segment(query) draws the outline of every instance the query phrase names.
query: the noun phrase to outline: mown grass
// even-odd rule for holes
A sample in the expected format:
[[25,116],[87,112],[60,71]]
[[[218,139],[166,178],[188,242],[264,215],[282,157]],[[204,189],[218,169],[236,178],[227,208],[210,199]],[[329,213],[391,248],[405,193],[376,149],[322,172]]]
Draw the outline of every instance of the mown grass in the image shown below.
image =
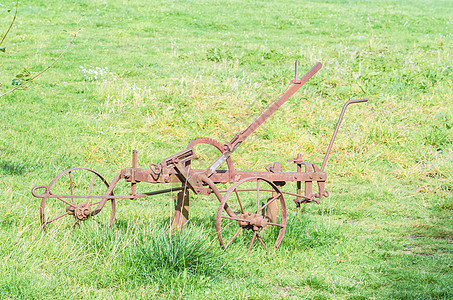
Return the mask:
[[[453,232],[452,220],[453,194],[452,5],[447,1],[387,1],[274,2],[220,1],[176,1],[156,2],[44,1],[20,2],[18,17],[0,52],[0,93],[9,89],[15,76],[25,68],[36,73],[54,60],[72,36],[62,32],[82,29],[68,53],[32,87],[0,98],[0,127],[0,294],[2,298],[42,299],[147,298],[216,298],[259,299],[272,298],[433,299],[452,298]],[[76,229],[54,228],[43,234],[39,227],[39,201],[30,195],[31,186],[47,183],[58,173],[70,167],[88,166],[111,180],[120,168],[129,166],[131,149],[139,150],[139,166],[145,167],[185,148],[189,140],[203,135],[226,142],[251,122],[287,85],[293,74],[293,62],[299,58],[301,74],[320,60],[325,67],[313,78],[233,154],[236,169],[261,170],[270,162],[281,161],[284,171],[296,169],[286,159],[301,153],[305,160],[320,164],[343,102],[355,98],[369,98],[367,105],[350,106],[327,166],[329,197],[319,205],[307,205],[298,213],[288,196],[289,218],[287,232],[279,250],[268,253],[256,246],[248,257],[240,244],[224,252],[217,245],[214,222],[218,204],[213,197],[192,197],[189,230],[171,237],[163,230],[172,215],[174,194],[118,203],[117,223],[110,230],[105,223],[86,222]],[[12,17],[14,3],[0,3],[0,23],[5,30]],[[127,195],[126,185],[120,184],[117,193]],[[139,184],[142,192],[154,188]]]

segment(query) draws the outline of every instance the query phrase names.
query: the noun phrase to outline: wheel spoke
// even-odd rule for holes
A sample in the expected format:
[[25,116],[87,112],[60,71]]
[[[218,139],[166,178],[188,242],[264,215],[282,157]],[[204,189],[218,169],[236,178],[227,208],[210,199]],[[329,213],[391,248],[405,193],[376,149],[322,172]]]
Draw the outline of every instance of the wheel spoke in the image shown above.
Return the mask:
[[274,223],[272,223],[268,222],[267,225],[277,226],[283,228],[284,226],[285,225]]
[[257,237],[257,238],[261,243],[265,249],[267,252],[268,250],[265,244],[259,235],[258,233],[256,237]]
[[46,221],[43,225],[45,225],[57,220],[58,219],[59,219],[69,214],[69,212],[67,212],[50,220]]
[[248,251],[247,255],[249,255],[250,252],[253,244],[257,235],[257,231],[254,231],[254,234],[251,241]]
[[236,232],[231,239],[224,248],[225,249],[230,245],[237,236],[242,229],[242,227],[239,227],[239,228]]
[[[60,197],[55,197],[58,199],[68,205],[74,208],[78,207],[77,206],[74,202],[72,203],[69,202]],[[49,195],[54,195],[50,192],[49,190]]]
[[274,197],[269,200],[268,201],[267,203],[260,208],[260,211],[264,209],[265,208],[274,201],[278,198],[279,198],[281,194],[278,195]]
[[[53,226],[56,222],[64,224],[70,222],[68,216],[73,216],[77,223],[68,225],[74,229],[83,221],[99,212],[102,207],[95,213],[86,211],[103,204],[111,199],[112,204],[112,208],[109,220],[111,225],[117,210],[114,204],[116,198],[112,194],[113,187],[121,177],[116,176],[112,184],[111,190],[107,181],[98,172],[84,168],[75,168],[64,171],[52,180],[50,184],[46,187],[46,193],[41,195],[40,221],[44,232],[51,222]],[[98,217],[98,221],[104,222],[107,217],[107,216]],[[58,182],[59,178],[62,181]]]
[[250,222],[249,220],[239,218],[229,217],[231,216],[226,216],[222,215],[221,218],[223,218],[237,221]]
[[[230,247],[234,243],[238,244],[246,237],[245,241],[248,255],[249,255],[256,242],[262,245],[254,247],[258,250],[262,247],[268,252],[275,242],[274,248],[278,248],[285,233],[287,217],[286,207],[284,195],[277,185],[269,179],[261,177],[248,177],[240,180],[228,189],[220,200],[220,205],[216,217],[216,226],[217,236],[223,249]],[[274,230],[268,236],[265,232],[266,225],[278,227],[278,230]],[[233,211],[231,206],[234,202],[235,206]],[[234,197],[238,199],[238,204],[236,204]],[[230,205],[231,209],[227,206]]]
[[[90,196],[92,191],[92,189],[94,185],[95,179],[96,181],[97,176],[95,173],[91,181],[90,186],[88,193],[88,196]],[[85,204],[88,204],[89,198],[87,198]]]
[[71,230],[74,230],[77,225],[80,226],[79,221],[80,220],[76,220],[76,221],[73,226]]
[[[70,190],[72,196],[73,194],[73,185],[72,172],[69,172],[70,184]],[[75,204],[74,199],[75,198],[71,198],[73,204]]]
[[94,185],[95,180],[97,176],[96,173],[93,177],[92,181],[91,182],[89,190],[88,195],[91,195],[92,189]]
[[234,191],[237,197],[241,210],[242,213],[245,213],[242,203],[240,200],[239,194],[238,193],[236,188]]
[[256,213],[258,213],[260,210],[260,196],[259,198],[260,194],[259,183],[259,178],[257,181],[257,209]]

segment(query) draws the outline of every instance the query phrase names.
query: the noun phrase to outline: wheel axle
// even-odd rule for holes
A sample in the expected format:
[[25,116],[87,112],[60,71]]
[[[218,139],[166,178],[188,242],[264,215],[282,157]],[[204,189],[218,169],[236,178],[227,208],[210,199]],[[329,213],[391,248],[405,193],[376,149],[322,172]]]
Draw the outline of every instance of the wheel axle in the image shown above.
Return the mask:
[[259,214],[250,212],[246,212],[246,213],[241,214],[240,213],[239,218],[243,220],[238,221],[240,227],[244,229],[252,229],[256,231],[257,230],[259,231],[266,227],[268,223],[268,219]]

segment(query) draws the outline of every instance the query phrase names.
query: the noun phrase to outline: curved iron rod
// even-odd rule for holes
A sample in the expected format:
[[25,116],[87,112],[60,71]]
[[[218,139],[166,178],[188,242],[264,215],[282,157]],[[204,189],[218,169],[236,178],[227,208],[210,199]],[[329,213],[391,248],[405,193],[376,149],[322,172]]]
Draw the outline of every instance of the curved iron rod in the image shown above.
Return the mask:
[[323,172],[332,147],[339,129],[341,123],[345,113],[346,109],[349,104],[357,103],[366,102],[369,100],[367,99],[354,99],[356,100],[351,100],[347,101],[344,105],[337,123],[333,134],[331,139],[326,153],[323,162],[321,169],[321,172]]

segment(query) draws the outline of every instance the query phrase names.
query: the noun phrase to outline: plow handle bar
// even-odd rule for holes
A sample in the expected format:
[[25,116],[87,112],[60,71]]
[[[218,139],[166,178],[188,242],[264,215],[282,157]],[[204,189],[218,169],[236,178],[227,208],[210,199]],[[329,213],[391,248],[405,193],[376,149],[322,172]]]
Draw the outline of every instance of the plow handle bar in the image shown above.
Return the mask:
[[366,102],[369,100],[367,99],[354,99],[356,100],[351,100],[347,101],[344,105],[337,123],[333,134],[331,139],[321,167],[321,172],[324,172],[324,169],[328,159],[331,150],[337,134],[341,123],[345,113],[346,109],[347,108],[349,104]]
[[[234,139],[231,143],[234,147],[233,142],[242,142],[250,135],[263,123],[277,110],[303,85],[315,74],[322,68],[322,64],[318,62],[312,69],[299,80],[297,80],[297,75],[293,82],[293,86],[290,88],[277,100],[261,115],[253,122],[243,131],[239,134],[239,138],[235,141]],[[297,69],[297,61],[296,63],[296,71]]]
[[298,81],[297,76],[298,64],[296,60],[296,75],[294,80],[292,80],[293,85],[277,100],[265,111],[256,119],[243,131],[235,135],[235,136],[230,142],[225,144],[225,152],[207,169],[206,174],[208,177],[212,175],[219,166],[236,150],[245,139],[249,136],[263,123],[277,110],[303,85],[322,68],[322,64],[319,62]]

